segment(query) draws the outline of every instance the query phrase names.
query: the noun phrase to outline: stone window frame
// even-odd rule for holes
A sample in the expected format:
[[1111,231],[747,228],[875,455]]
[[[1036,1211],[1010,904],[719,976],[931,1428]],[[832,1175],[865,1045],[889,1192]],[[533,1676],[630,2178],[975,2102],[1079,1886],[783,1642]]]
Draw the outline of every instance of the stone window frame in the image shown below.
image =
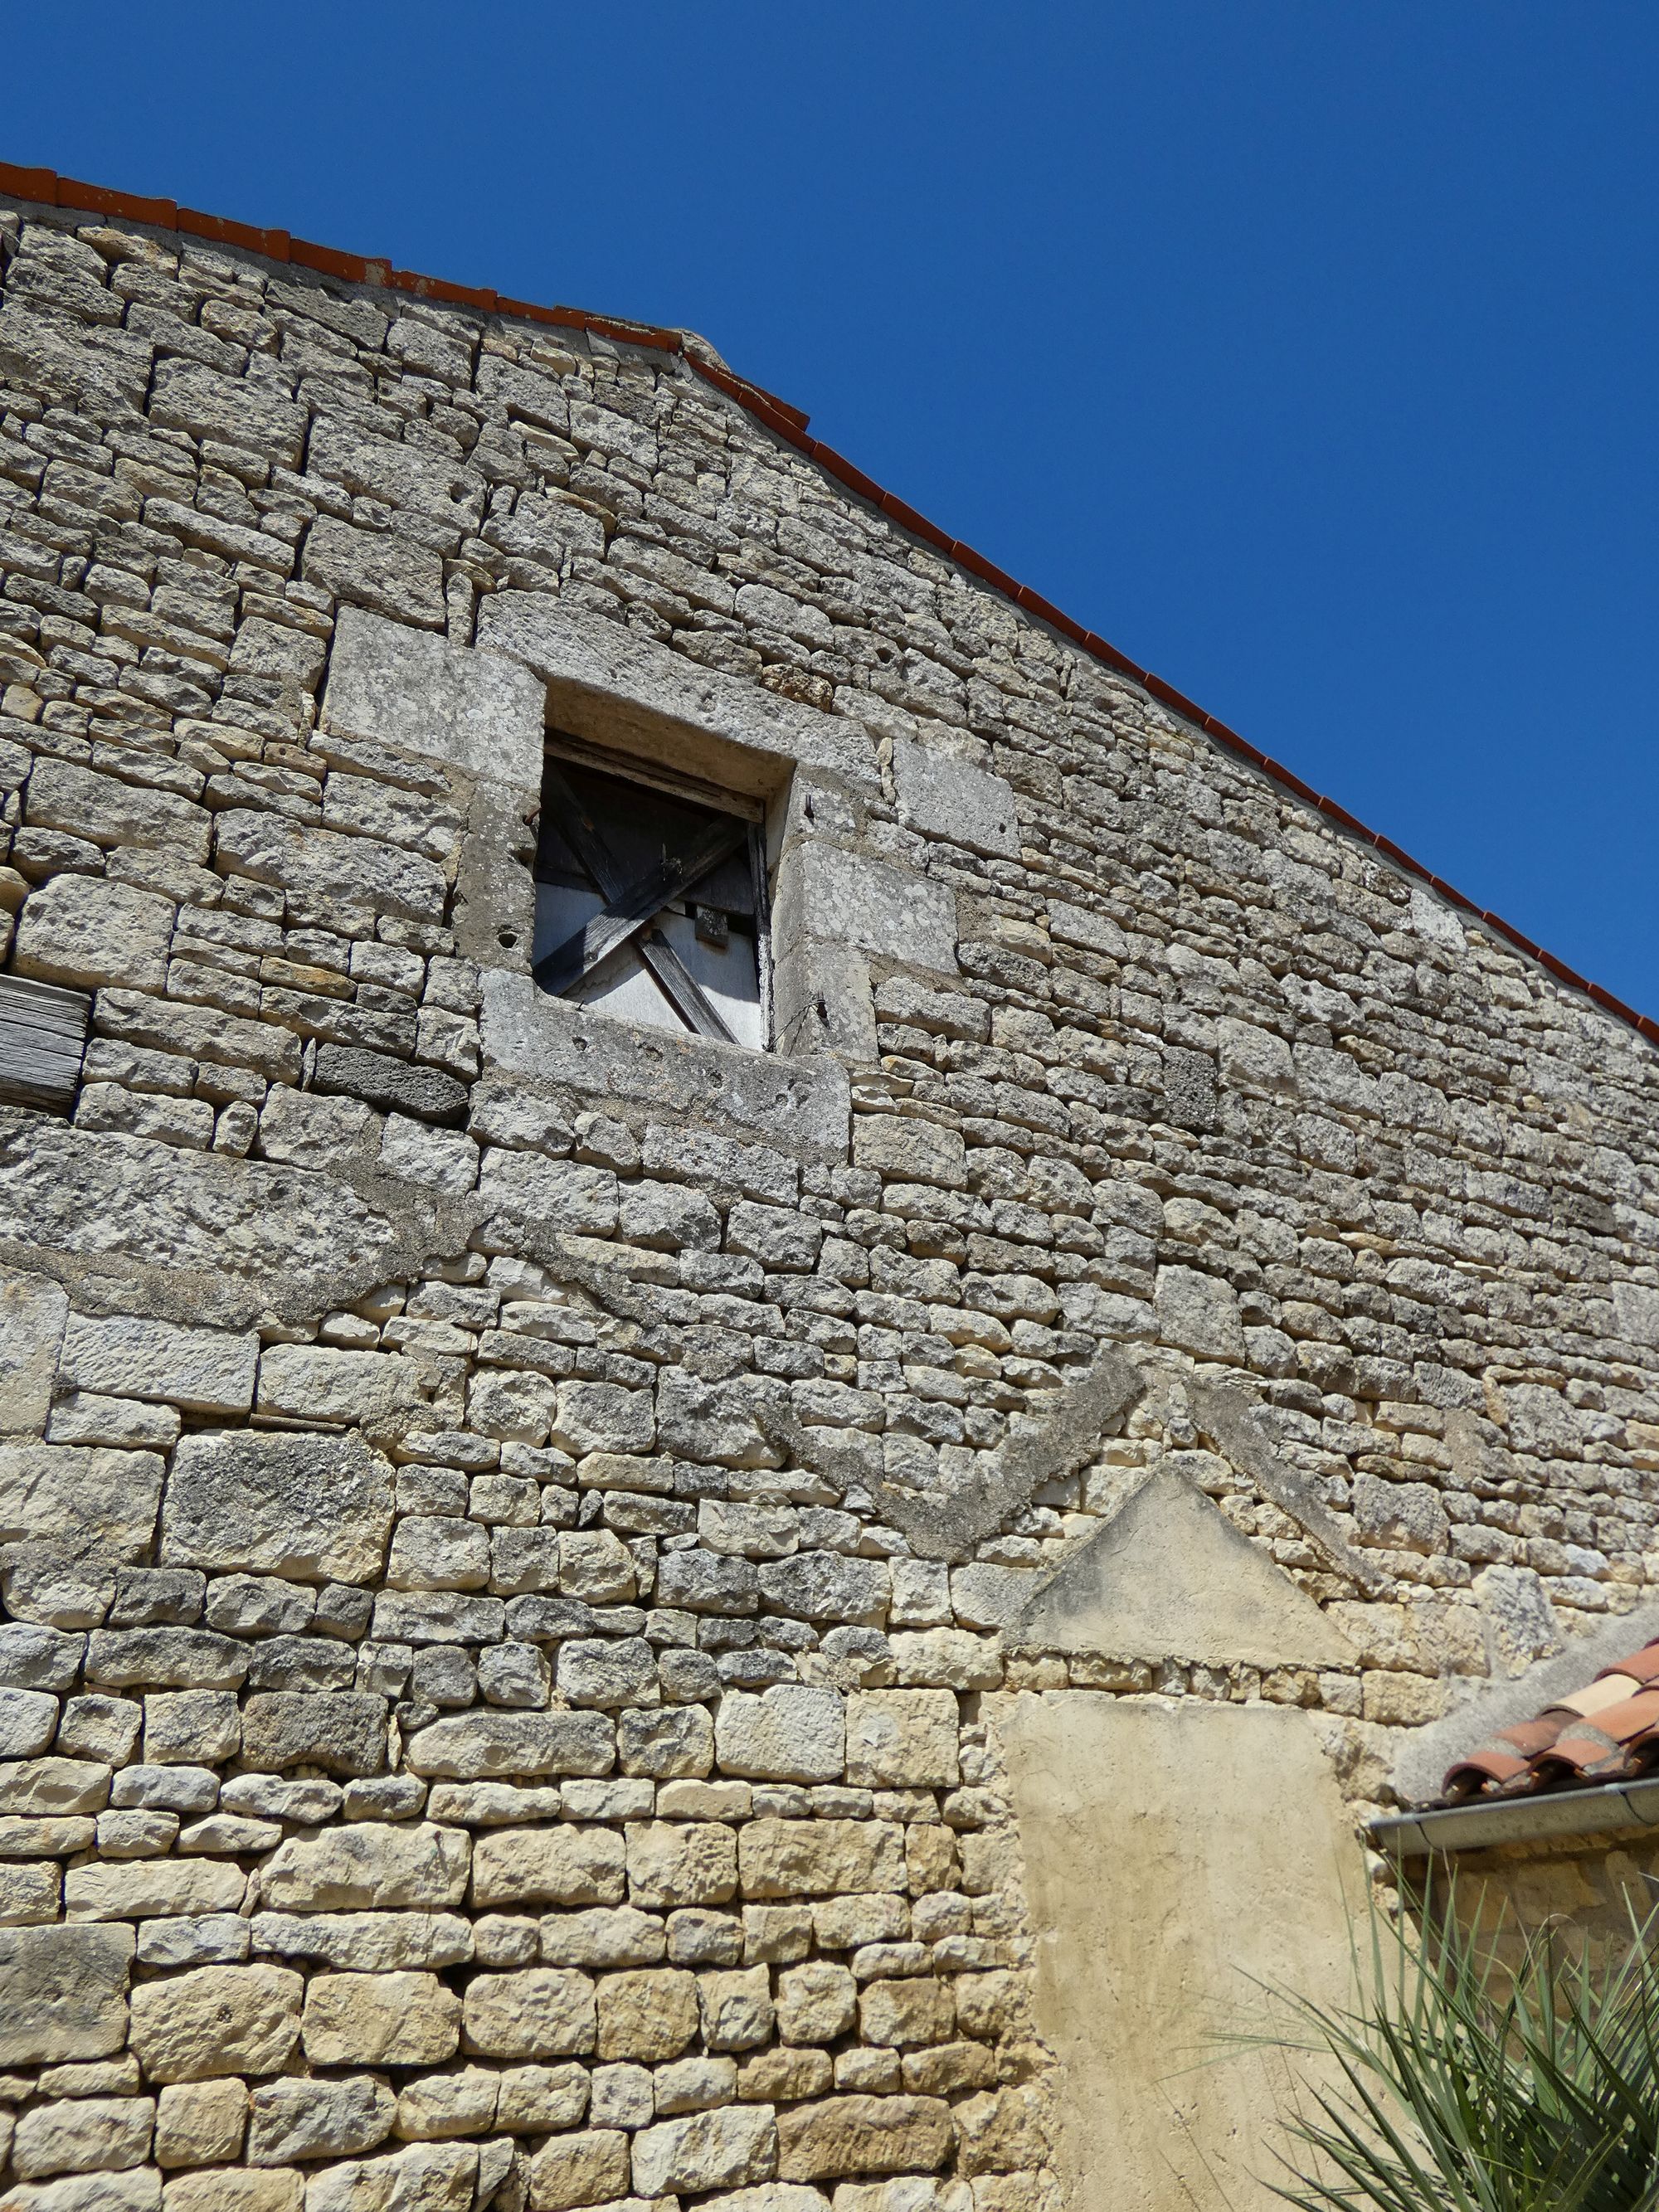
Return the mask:
[[[958,938],[956,892],[945,882],[872,845],[868,811],[884,799],[884,741],[902,830],[1005,856],[1018,850],[1012,793],[1005,780],[947,752],[899,738],[883,741],[860,720],[811,708],[756,679],[713,670],[571,599],[504,589],[480,602],[475,644],[465,646],[349,605],[337,617],[319,741],[373,742],[442,763],[466,821],[456,887],[456,950],[479,968],[483,1063],[514,1079],[760,1131],[795,1151],[848,1157],[851,1068],[878,1060],[872,961],[955,980]],[[771,1041],[763,1052],[647,1026],[551,999],[533,984],[532,821],[539,804],[544,743],[550,728],[568,733],[628,768],[653,762],[762,803],[764,811],[773,960]]]

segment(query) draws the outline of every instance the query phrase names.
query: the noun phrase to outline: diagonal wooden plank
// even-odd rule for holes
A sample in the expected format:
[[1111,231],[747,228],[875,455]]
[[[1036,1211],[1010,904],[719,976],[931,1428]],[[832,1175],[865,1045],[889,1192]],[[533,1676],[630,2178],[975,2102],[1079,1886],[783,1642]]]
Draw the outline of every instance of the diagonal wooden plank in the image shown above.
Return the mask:
[[603,911],[540,958],[534,969],[535,978],[544,988],[558,993],[567,989],[657,915],[670,901],[684,895],[714,869],[742,848],[749,831],[740,822],[714,824],[693,846],[641,877],[614,896],[607,891],[585,855],[578,853],[608,902]]
[[[549,763],[545,787],[566,809],[559,831],[608,904],[631,893],[635,902],[645,894],[632,884],[623,884],[622,873],[595,818],[555,765]],[[681,1020],[700,1037],[718,1037],[722,1045],[737,1042],[666,937],[654,928],[639,941],[639,953]],[[674,880],[680,890],[718,863],[708,860],[691,877],[687,867],[708,839],[700,837],[696,848],[660,870],[661,880]],[[654,915],[676,892],[670,890],[612,938],[606,950],[612,951]],[[544,974],[567,947],[557,947],[535,964],[534,979],[553,989]],[[588,956],[589,923],[581,933],[585,956],[573,983],[605,955]],[[732,822],[732,835],[739,843],[749,830]],[[724,831],[723,823],[714,823],[709,835]]]
[[[544,988],[564,991],[653,918],[668,901],[698,880],[747,840],[746,824],[719,821],[684,852],[629,885],[625,884],[597,821],[556,768],[549,764],[545,787],[566,811],[559,826],[568,843],[607,903],[605,911],[535,964],[532,973]],[[641,939],[639,955],[684,1020],[696,1033],[728,1042],[735,1042],[728,1027],[659,931],[651,930]],[[580,962],[571,967],[579,945]]]

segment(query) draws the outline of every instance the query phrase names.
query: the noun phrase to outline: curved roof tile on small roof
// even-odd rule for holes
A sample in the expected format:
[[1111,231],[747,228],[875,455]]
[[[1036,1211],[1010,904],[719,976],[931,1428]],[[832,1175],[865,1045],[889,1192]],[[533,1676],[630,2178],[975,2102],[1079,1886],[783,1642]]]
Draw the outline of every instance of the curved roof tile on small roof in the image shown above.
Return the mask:
[[1659,1044],[1659,1024],[1568,967],[1492,911],[1482,909],[1385,836],[1376,832],[1174,688],[931,521],[808,432],[809,416],[729,369],[706,343],[690,333],[568,307],[522,301],[495,292],[393,268],[386,258],[363,257],[177,205],[169,199],[130,194],[59,175],[50,169],[0,162],[0,194],[24,202],[165,230],[237,249],[348,283],[403,292],[419,299],[592,334],[677,356],[694,372],[901,528],[921,540],[1176,714],[1462,910],[1474,916],[1565,985],[1633,1028],[1649,1042]]
[[1453,1765],[1444,1776],[1443,1804],[1510,1799],[1659,1775],[1659,1640],[1601,1670],[1584,1687],[1561,1698],[1531,1719],[1503,1729]]

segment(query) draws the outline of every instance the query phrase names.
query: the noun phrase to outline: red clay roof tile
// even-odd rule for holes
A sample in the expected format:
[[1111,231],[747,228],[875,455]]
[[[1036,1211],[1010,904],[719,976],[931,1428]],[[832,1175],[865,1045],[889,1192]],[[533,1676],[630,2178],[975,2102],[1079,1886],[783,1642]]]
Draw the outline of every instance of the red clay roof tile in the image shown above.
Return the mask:
[[1658,1639],[1595,1674],[1591,1682],[1528,1720],[1504,1728],[1452,1765],[1443,1780],[1443,1803],[1506,1798],[1624,1780],[1659,1771],[1659,1643]]

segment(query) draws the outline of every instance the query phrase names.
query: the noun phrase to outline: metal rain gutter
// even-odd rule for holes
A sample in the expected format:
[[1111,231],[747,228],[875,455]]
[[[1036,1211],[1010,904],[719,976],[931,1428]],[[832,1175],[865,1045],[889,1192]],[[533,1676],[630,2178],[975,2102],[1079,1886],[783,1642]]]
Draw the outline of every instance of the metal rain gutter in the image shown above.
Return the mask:
[[1500,1844],[1638,1829],[1659,1829],[1659,1776],[1632,1782],[1615,1783],[1590,1789],[1503,1801],[1481,1802],[1380,1818],[1369,1824],[1368,1836],[1375,1849],[1392,1857],[1409,1858],[1483,1849]]

